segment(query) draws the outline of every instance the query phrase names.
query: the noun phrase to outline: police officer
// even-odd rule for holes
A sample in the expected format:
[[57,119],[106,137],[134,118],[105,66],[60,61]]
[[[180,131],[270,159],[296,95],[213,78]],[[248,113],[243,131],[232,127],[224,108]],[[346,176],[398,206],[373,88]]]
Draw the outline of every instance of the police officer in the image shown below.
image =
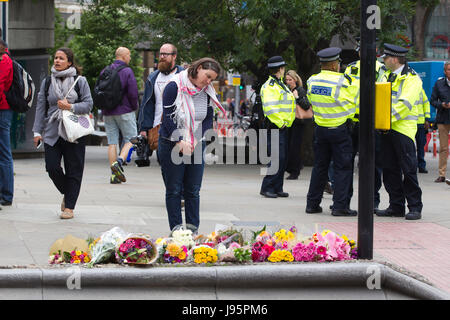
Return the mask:
[[430,104],[424,89],[422,89],[419,101],[421,102],[417,105],[418,109],[418,113],[417,132],[415,137],[416,141],[417,152],[418,168],[418,173],[428,173],[428,170],[426,168],[426,162],[424,158],[425,154],[424,148],[426,144],[426,134],[429,128],[430,114]]
[[376,216],[391,216],[404,217],[405,213],[405,197],[408,203],[409,212],[405,218],[409,220],[421,219],[421,213],[423,205],[421,200],[422,192],[417,179],[417,163],[416,150],[414,142],[417,129],[418,111],[417,106],[420,102],[420,94],[422,90],[422,82],[420,78],[408,65],[406,61],[407,48],[385,43],[383,59],[386,66],[389,70],[385,77],[387,81],[392,83],[392,97],[391,130],[381,136],[381,144],[383,172],[383,182],[389,195],[389,207],[385,210],[378,211]]
[[[382,184],[382,170],[380,158],[380,137],[378,132],[375,132],[375,169],[374,180],[375,184],[374,189],[374,214],[379,210],[380,196],[379,191]],[[354,127],[352,133],[353,154],[352,155],[352,172],[354,172],[354,164],[356,155],[359,150],[359,108],[357,108],[353,119],[354,123]],[[357,59],[357,61],[350,63],[345,70],[344,73],[352,77],[355,83],[359,85],[360,79],[361,61]],[[382,63],[377,60],[375,62],[375,81],[379,82],[383,81],[384,75],[388,70]],[[360,56],[360,37],[356,37],[357,45],[355,49]],[[353,195],[353,180],[350,189],[350,194]],[[376,41],[378,41],[377,37]]]
[[[279,131],[278,154],[278,171],[274,174],[268,173],[264,178],[262,184],[260,194],[268,198],[287,197],[290,195],[283,191],[284,174],[287,163],[288,141],[288,132],[287,128],[291,126],[295,118],[295,111],[296,99],[292,93],[283,82],[286,64],[281,56],[273,56],[268,61],[268,67],[270,74],[268,79],[261,88],[260,92],[265,120],[264,119],[265,128],[268,129],[268,148],[269,154],[272,150],[271,141],[271,130],[275,129]],[[271,154],[272,159],[275,155]],[[272,162],[269,166],[271,168]]]
[[332,216],[357,216],[357,211],[349,209],[350,197],[350,189],[352,178],[352,144],[351,133],[352,119],[356,111],[358,99],[358,86],[354,84],[351,76],[339,73],[341,48],[332,47],[317,52],[321,65],[321,72],[310,77],[307,82],[308,86],[307,96],[313,108],[315,125],[314,134],[314,152],[315,158],[307,198],[306,213],[317,213],[322,212],[320,204],[328,177],[328,168],[333,159],[334,179],[334,186]]

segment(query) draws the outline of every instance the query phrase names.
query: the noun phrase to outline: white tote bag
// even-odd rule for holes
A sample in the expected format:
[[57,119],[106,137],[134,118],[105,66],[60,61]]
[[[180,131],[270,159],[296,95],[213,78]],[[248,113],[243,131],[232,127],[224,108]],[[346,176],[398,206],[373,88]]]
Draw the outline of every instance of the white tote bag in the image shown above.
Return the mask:
[[[62,123],[64,127],[67,138],[67,141],[74,143],[78,138],[94,133],[94,128],[90,120],[89,114],[76,114],[68,110],[62,110]],[[76,84],[80,76],[78,76],[69,90],[66,95],[67,96]]]

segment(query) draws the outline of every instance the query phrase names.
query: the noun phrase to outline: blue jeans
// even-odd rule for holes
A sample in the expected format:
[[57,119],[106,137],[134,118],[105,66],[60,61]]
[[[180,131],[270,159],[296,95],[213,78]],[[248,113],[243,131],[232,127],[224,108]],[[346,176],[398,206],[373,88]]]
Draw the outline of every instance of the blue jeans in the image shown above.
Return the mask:
[[10,131],[13,114],[13,110],[0,110],[0,188],[1,198],[6,201],[12,202],[13,198],[14,188],[14,174],[13,163],[10,140]]
[[199,196],[204,170],[204,159],[203,154],[205,147],[205,142],[199,143],[194,152],[201,152],[201,158],[198,163],[194,162],[194,156],[183,157],[183,161],[179,164],[175,163],[172,158],[172,149],[177,146],[175,143],[159,136],[158,151],[161,167],[161,171],[166,190],[165,198],[169,224],[171,230],[177,225],[182,224],[181,203],[182,195],[184,195],[185,205],[185,216],[186,224],[191,224],[198,228],[200,223],[199,218],[200,196]]

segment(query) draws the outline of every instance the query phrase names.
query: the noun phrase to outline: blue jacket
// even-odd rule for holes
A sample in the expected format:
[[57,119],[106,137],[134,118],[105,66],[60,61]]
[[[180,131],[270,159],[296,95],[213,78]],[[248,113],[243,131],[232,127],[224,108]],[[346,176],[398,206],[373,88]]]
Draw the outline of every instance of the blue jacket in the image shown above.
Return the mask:
[[450,87],[447,82],[445,77],[437,80],[433,88],[432,95],[431,94],[430,104],[435,107],[437,112],[436,117],[436,123],[441,124],[450,124],[450,109],[446,109],[441,106],[443,102],[447,103],[450,102]]
[[[149,75],[145,83],[145,88],[141,106],[140,106],[138,118],[138,125],[139,131],[147,131],[153,127],[154,120],[155,114],[155,109],[156,99],[154,95],[154,85],[158,76],[160,72],[158,69]],[[176,74],[184,70],[181,66],[176,65]]]

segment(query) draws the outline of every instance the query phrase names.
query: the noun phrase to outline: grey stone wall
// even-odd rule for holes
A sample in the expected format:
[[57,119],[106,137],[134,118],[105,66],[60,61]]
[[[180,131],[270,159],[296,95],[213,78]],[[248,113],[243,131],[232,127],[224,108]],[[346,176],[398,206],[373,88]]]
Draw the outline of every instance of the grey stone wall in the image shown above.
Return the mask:
[[42,154],[43,150],[36,150],[33,143],[33,137],[32,128],[35,116],[35,106],[41,82],[47,76],[49,68],[49,56],[46,49],[54,47],[54,0],[15,0],[9,2],[9,13],[8,18],[9,28],[8,45],[14,59],[22,65],[32,77],[36,87],[36,94],[33,108],[25,114],[15,114],[11,126],[11,145],[14,157],[35,156]]
[[11,50],[17,50],[46,49],[54,46],[54,0],[15,0],[9,2],[9,46]]

